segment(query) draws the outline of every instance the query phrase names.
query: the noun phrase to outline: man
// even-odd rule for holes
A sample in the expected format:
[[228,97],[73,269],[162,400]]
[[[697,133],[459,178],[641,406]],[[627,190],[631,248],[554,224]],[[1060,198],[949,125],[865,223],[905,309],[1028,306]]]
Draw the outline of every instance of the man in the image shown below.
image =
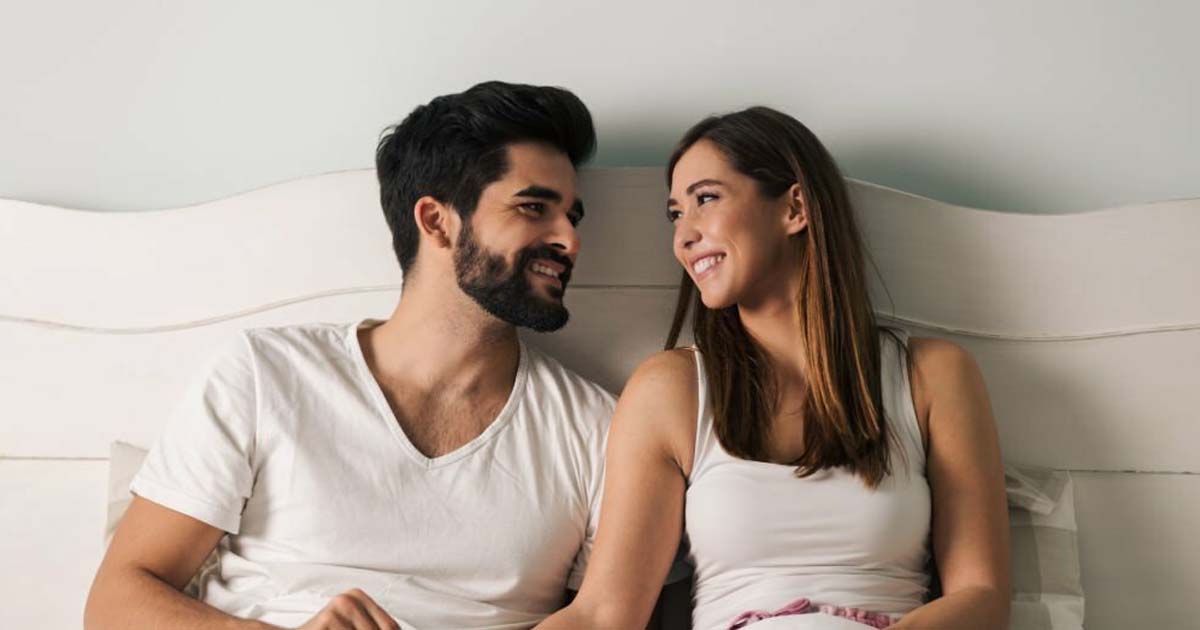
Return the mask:
[[[419,107],[382,139],[376,152],[381,199],[406,286],[390,319],[345,325],[308,325],[246,331],[217,361],[207,377],[183,402],[131,486],[135,496],[95,578],[84,619],[88,629],[174,628],[447,629],[530,627],[563,604],[564,587],[578,589],[596,521],[602,476],[604,438],[614,402],[610,394],[518,341],[516,326],[553,331],[568,321],[563,299],[580,244],[575,227],[585,214],[576,189],[576,169],[595,149],[591,116],[576,96],[562,89],[490,82]],[[180,593],[215,547],[220,562],[199,578],[199,600]]]

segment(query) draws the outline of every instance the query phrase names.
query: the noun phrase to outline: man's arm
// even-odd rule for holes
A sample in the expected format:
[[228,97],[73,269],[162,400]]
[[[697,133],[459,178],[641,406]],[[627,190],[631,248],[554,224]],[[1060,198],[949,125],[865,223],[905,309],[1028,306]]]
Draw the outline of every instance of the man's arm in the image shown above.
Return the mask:
[[[119,526],[98,571],[87,601],[84,623],[85,630],[134,630],[142,628],[169,628],[177,630],[280,630],[274,626],[256,621],[236,618],[183,594],[182,590],[225,534],[220,529],[142,498],[135,496]],[[336,596],[299,630],[349,629],[354,630],[400,630],[400,625],[364,592],[355,589]]]
[[264,630],[273,627],[259,622],[237,619],[183,594],[182,590],[224,535],[223,531],[201,521],[135,496],[119,526],[96,575],[85,607],[84,626],[86,630],[122,630],[140,628],[174,628],[179,630],[222,629]]

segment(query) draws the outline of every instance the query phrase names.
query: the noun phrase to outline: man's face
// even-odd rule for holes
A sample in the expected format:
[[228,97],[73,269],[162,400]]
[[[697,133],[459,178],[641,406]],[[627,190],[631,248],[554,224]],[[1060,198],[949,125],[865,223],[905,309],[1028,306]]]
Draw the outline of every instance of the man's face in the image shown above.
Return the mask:
[[536,143],[518,143],[508,146],[508,170],[504,177],[484,187],[475,211],[464,225],[457,240],[454,258],[456,280],[461,289],[490,314],[508,323],[542,332],[557,330],[567,323],[569,314],[562,302],[579,247],[579,240],[575,227],[583,216],[583,207],[577,196],[575,170],[566,155],[547,145]]

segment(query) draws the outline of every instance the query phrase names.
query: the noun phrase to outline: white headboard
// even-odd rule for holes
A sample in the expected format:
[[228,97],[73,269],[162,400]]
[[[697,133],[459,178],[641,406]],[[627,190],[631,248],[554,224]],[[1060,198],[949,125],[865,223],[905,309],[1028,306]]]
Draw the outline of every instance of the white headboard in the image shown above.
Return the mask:
[[[0,607],[0,627],[79,627],[84,597],[102,551],[108,448],[115,439],[150,445],[174,400],[210,348],[237,328],[305,321],[347,321],[364,316],[387,316],[399,295],[400,277],[378,204],[373,172],[364,169],[297,180],[194,207],[138,213],[95,213],[0,200],[0,590],[13,605]],[[872,289],[879,312],[916,333],[950,337],[976,354],[988,383],[1007,460],[1074,471],[1081,552],[1090,630],[1195,627],[1194,594],[1200,587],[1200,378],[1200,200],[1167,202],[1073,215],[1017,215],[962,208],[854,181],[851,189],[881,280]],[[581,187],[590,211],[581,229],[584,247],[567,300],[573,319],[561,333],[527,338],[615,391],[638,361],[661,346],[674,304],[679,271],[670,253],[661,169],[585,170]]]

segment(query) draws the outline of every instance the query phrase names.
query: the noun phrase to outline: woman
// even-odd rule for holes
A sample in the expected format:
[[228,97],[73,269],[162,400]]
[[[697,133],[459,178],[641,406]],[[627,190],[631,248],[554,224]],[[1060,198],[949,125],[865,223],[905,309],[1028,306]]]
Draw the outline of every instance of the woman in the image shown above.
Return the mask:
[[[609,438],[606,488],[596,546],[581,591],[569,607],[546,620],[539,628],[644,628],[683,531],[687,533],[696,572],[693,619],[696,630],[790,628],[1007,629],[1009,589],[1008,526],[998,439],[981,374],[969,354],[950,342],[879,328],[868,297],[863,248],[842,177],[828,152],[803,124],[772,109],[759,107],[704,120],[687,132],[668,163],[668,218],[674,225],[674,254],[685,271],[668,349],[646,360],[629,380],[617,407]],[[695,349],[672,349],[690,304],[693,310]],[[945,594],[928,603],[931,553]]]

